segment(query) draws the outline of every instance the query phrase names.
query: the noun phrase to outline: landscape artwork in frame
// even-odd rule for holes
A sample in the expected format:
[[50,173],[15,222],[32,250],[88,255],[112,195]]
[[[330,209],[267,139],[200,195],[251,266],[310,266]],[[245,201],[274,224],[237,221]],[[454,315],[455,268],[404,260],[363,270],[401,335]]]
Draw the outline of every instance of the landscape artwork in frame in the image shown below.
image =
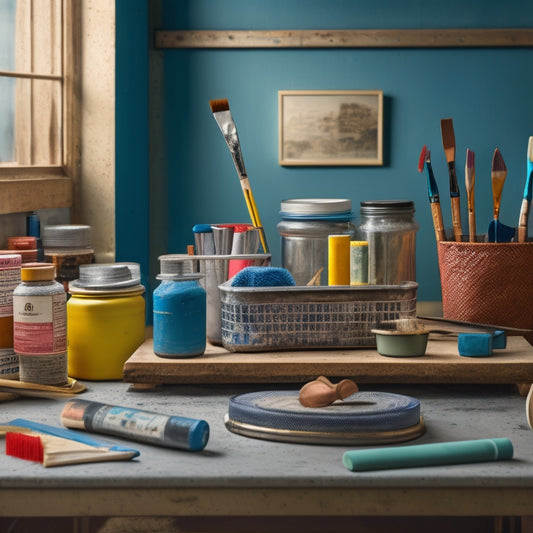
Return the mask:
[[278,91],[279,107],[279,164],[283,166],[316,166],[383,165],[383,92],[379,90],[359,91],[354,90],[330,91],[287,91]]

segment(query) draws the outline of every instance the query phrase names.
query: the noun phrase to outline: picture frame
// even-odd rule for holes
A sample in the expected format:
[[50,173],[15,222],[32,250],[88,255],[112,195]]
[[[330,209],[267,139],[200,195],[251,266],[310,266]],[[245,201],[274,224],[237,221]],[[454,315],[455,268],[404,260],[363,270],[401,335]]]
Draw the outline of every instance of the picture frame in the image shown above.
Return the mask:
[[279,90],[278,95],[279,129],[279,165],[284,166],[383,166],[383,90]]

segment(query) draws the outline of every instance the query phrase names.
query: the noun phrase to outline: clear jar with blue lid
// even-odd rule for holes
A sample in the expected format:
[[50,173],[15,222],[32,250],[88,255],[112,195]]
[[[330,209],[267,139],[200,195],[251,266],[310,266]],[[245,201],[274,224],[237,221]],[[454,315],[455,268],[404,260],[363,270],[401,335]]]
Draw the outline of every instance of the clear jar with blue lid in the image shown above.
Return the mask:
[[199,281],[204,275],[194,271],[194,262],[191,256],[180,254],[172,254],[159,257],[161,268],[157,279],[161,281],[160,285],[156,288],[153,294],[153,350],[157,356],[167,358],[185,358],[198,356],[204,353],[206,346],[206,292]]
[[313,198],[305,199],[290,199],[282,201],[280,215],[283,219],[276,225],[281,238],[281,259],[282,267],[290,271],[297,285],[306,285],[311,282],[317,285],[327,285],[328,241],[329,235],[337,235],[348,234],[353,240],[355,236],[355,227],[352,222],[353,217],[351,200],[347,199]]

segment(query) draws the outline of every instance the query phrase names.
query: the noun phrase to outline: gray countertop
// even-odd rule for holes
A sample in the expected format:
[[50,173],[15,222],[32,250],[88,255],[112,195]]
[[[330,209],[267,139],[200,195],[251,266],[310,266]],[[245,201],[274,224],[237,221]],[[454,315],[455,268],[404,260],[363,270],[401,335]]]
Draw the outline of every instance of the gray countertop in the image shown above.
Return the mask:
[[[164,386],[148,390],[139,390],[120,382],[85,382],[89,390],[78,396],[84,399],[206,420],[210,426],[210,439],[204,451],[198,452],[179,451],[122,440],[116,437],[100,436],[105,440],[134,447],[140,451],[140,456],[132,461],[109,462],[45,468],[41,465],[5,455],[3,441],[0,457],[0,493],[11,489],[30,488],[140,488],[144,489],[187,488],[231,489],[262,488],[402,488],[533,488],[533,433],[527,423],[524,397],[519,395],[513,386],[361,386],[362,390],[376,390],[406,394],[419,399],[427,430],[422,437],[401,445],[499,437],[510,437],[514,447],[514,457],[511,461],[389,470],[358,473],[348,471],[342,464],[342,452],[355,447],[280,443],[249,438],[231,433],[225,428],[223,420],[231,395],[258,390],[283,389],[297,389],[302,385]],[[0,404],[1,424],[20,417],[60,427],[60,413],[67,400],[48,400],[32,398],[22,398]]]

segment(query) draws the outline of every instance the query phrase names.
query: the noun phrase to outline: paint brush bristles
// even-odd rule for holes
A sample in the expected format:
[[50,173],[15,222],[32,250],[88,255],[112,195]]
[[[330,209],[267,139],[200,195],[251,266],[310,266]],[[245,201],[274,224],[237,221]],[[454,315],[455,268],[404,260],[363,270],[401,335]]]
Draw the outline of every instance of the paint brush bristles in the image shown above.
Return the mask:
[[498,219],[503,188],[507,173],[506,166],[500,151],[497,147],[493,155],[491,174],[492,181],[493,201],[494,208],[493,211],[493,218]]
[[231,115],[228,99],[217,99],[210,101],[210,106],[216,121],[225,139],[231,154],[238,174],[248,210],[253,226],[259,230],[262,246],[265,253],[269,252],[264,229],[261,222],[246,171],[242,154],[236,126]]
[[469,225],[469,242],[476,242],[476,232],[475,209],[475,156],[474,152],[467,148],[465,171],[465,185],[467,194]]
[[441,119],[441,133],[443,146],[448,166],[450,182],[450,189],[452,222],[454,233],[454,238],[457,242],[462,240],[462,232],[460,206],[460,195],[457,181],[455,165],[455,139],[452,118]]

